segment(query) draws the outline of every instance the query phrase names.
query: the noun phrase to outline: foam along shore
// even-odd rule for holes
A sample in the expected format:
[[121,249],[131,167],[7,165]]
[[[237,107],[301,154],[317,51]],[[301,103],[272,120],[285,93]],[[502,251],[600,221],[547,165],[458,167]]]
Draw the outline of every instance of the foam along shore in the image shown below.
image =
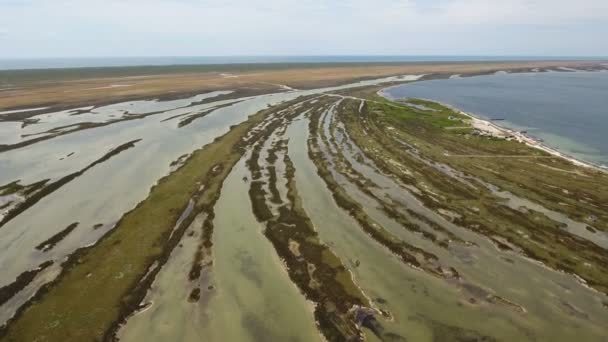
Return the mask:
[[[539,149],[551,155],[565,159],[578,166],[584,167],[604,172],[608,172],[608,166],[593,163],[588,161],[584,161],[570,155],[564,153],[553,147],[546,145],[540,140],[520,131],[498,125],[488,120],[479,118],[473,114],[465,112],[449,104],[432,99],[420,98],[422,100],[433,102],[451,109],[455,112],[469,117],[471,126],[476,129],[485,133],[486,135],[503,139],[511,139],[526,144],[527,146]],[[383,89],[377,92],[378,95],[392,101],[401,100],[388,95]]]
[[604,172],[608,172],[608,166],[600,165],[590,162],[581,160],[559,151],[558,149],[551,147],[545,144],[540,140],[533,137],[523,132],[500,126],[488,120],[482,119],[479,118],[470,113],[464,112],[447,104],[439,103],[445,106],[454,109],[456,112],[471,118],[470,124],[474,128],[496,138],[508,139],[512,139],[525,144],[528,146],[541,150],[551,155],[563,158],[578,166],[589,168]]

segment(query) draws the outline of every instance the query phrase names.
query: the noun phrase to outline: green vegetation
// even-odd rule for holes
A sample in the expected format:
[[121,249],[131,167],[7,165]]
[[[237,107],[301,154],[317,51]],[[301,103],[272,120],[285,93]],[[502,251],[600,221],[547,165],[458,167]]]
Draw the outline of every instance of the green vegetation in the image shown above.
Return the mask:
[[[154,276],[155,272],[144,278],[155,262],[164,263],[186,228],[196,214],[212,203],[218,192],[224,179],[243,153],[242,139],[254,125],[260,122],[269,112],[262,111],[203,148],[194,152],[184,165],[173,173],[162,179],[151,190],[149,196],[134,209],[123,216],[114,229],[108,233],[94,246],[82,249],[73,254],[63,266],[64,270],[57,280],[43,288],[0,333],[0,337],[7,341],[95,341],[110,337],[119,323],[138,306]],[[197,199],[194,211],[171,236],[174,225],[192,198]],[[198,192],[203,184],[203,192]]]
[[22,290],[42,271],[53,264],[53,261],[48,261],[43,263],[33,270],[26,271],[19,275],[14,282],[11,283],[0,288],[0,305],[4,304],[9,300],[17,293]]
[[[269,172],[267,180],[261,171],[260,158],[264,144],[272,134],[281,135],[286,126],[299,112],[284,114],[285,122],[281,117],[269,124],[265,135],[255,146],[247,163],[252,175],[249,194],[252,204],[252,209],[258,221],[265,223],[266,228],[264,233],[273,245],[280,257],[285,261],[290,278],[298,286],[308,299],[316,303],[315,316],[321,331],[329,341],[361,341],[361,333],[350,315],[350,311],[356,306],[369,306],[368,301],[354,282],[350,273],[339,258],[320,239],[302,205],[295,181],[295,168],[287,152],[287,140],[280,140],[267,149],[268,154],[266,170],[273,170],[279,153],[283,154],[283,162],[285,166],[284,176],[287,182],[287,196],[283,200],[277,188],[277,178],[276,173]],[[265,185],[269,187],[271,195],[267,196]],[[273,214],[272,205],[277,207],[277,214]],[[317,106],[313,111],[319,111]]]
[[18,181],[16,181],[0,186],[0,196],[4,196],[12,194],[17,192],[23,189],[23,186],[20,185]]
[[12,219],[37,203],[45,197],[59,189],[66,184],[79,177],[89,170],[97,165],[101,164],[124,151],[134,147],[134,145],[142,139],[136,139],[123,144],[109,151],[103,156],[77,172],[72,173],[50,183],[48,179],[34,183],[26,187],[22,187],[16,183],[9,184],[6,191],[18,191],[25,189],[23,193],[27,196],[25,200],[6,214],[0,222],[0,228]]
[[[368,97],[362,113],[358,113],[359,101],[348,100],[339,114],[350,136],[362,150],[379,168],[404,184],[418,188],[416,196],[426,206],[440,212],[457,213],[457,217],[448,217],[455,223],[491,237],[498,236],[521,249],[526,255],[543,262],[552,268],[579,275],[591,286],[608,294],[608,256],[603,249],[591,241],[577,236],[563,229],[565,223],[556,221],[539,212],[523,208],[511,208],[488,184],[492,184],[521,198],[528,199],[550,210],[563,213],[572,219],[592,226],[591,230],[608,230],[608,176],[603,172],[576,166],[561,158],[555,157],[516,141],[472,134],[472,129],[457,130],[445,128],[469,125],[465,117],[442,105],[426,101],[417,100],[410,103],[425,105],[435,111],[421,110],[386,100],[375,95],[372,89],[365,93],[358,91],[357,95]],[[499,248],[510,249],[507,245],[493,239]]]
[[70,234],[80,223],[76,222],[71,224],[64,229],[38,245],[36,249],[41,251],[46,252],[54,248],[54,246]]
[[[244,177],[255,218],[264,224],[266,236],[285,265],[287,274],[307,299],[314,303],[314,314],[319,329],[328,341],[357,341],[368,335],[385,340],[400,340],[388,318],[416,320],[430,328],[433,340],[494,340],[484,334],[444,322],[445,318],[420,315],[434,309],[434,303],[449,303],[514,321],[535,302],[517,303],[499,295],[509,296],[484,283],[490,273],[474,278],[466,260],[450,266],[459,250],[483,248],[486,256],[505,251],[524,254],[558,270],[576,274],[594,288],[608,294],[608,256],[605,249],[563,228],[571,222],[548,213],[552,210],[584,224],[585,234],[608,232],[608,176],[601,172],[579,167],[517,142],[480,134],[468,123],[469,118],[437,103],[420,100],[393,102],[375,95],[376,87],[342,92],[366,99],[363,107],[359,98],[327,96],[301,98],[262,110],[211,143],[170,164],[177,169],[152,188],[147,198],[127,214],[93,246],[79,249],[64,262],[59,277],[43,287],[0,331],[2,341],[89,341],[112,340],[120,324],[139,308],[150,286],[196,216],[205,218],[189,272],[188,305],[202,305],[209,300],[196,282],[213,263],[214,204],[219,200],[224,180],[244,154],[251,178]],[[352,217],[353,232],[371,240],[350,256],[340,244],[350,244],[317,232],[300,196],[306,184],[296,184],[296,169],[290,157],[308,158],[330,193],[342,218]],[[397,297],[401,298],[402,283],[396,283],[395,289],[375,285],[376,276],[362,277],[361,269],[382,268],[388,251],[401,260],[396,269],[425,279],[450,293],[438,295],[422,285],[420,295],[431,299],[428,308],[412,309],[408,317],[399,317]],[[0,187],[0,196],[19,193],[27,199],[6,217],[5,222],[93,167],[138,143],[138,139],[117,147],[84,169],[60,179],[21,186],[18,181]],[[308,120],[307,156],[288,152],[286,128],[296,120]],[[54,263],[48,262],[22,274],[0,290],[0,304],[31,283],[40,272]],[[37,245],[39,251],[46,252],[69,235],[79,225],[75,223]],[[560,308],[571,316],[584,317],[585,312],[564,301]],[[371,247],[383,251],[378,258],[364,260]],[[183,126],[209,113],[204,111],[183,119]],[[375,312],[370,301],[381,303],[380,296],[390,299]],[[493,245],[476,234],[467,234],[455,225],[486,236]],[[502,191],[509,191],[517,205],[510,204]],[[401,198],[390,196],[400,191],[409,194]],[[419,283],[403,283],[404,291]],[[528,209],[526,199],[540,206]],[[328,115],[325,111],[334,104],[335,113]],[[323,229],[344,229],[339,225]],[[497,260],[509,259],[502,254]],[[352,274],[360,280],[361,289]]]
[[[422,259],[433,260],[437,258],[430,253],[425,252],[397,238],[376,223],[372,221],[364,211],[360,204],[353,200],[339,184],[335,181],[319,147],[317,135],[324,129],[319,129],[319,115],[312,114],[310,122],[309,129],[311,136],[309,140],[309,157],[316,166],[318,175],[324,180],[336,203],[353,217],[367,234],[397,255],[406,263],[419,268],[422,264],[414,255],[418,253],[425,257]],[[324,136],[322,133],[319,135]]]
[[93,67],[50,69],[0,70],[0,78],[6,82],[14,85],[21,86],[39,82],[51,82],[77,80],[92,78],[131,77],[137,76],[162,75],[219,72],[232,72],[237,73],[241,72],[301,69],[313,69],[323,67],[349,67],[394,66],[414,63],[393,62],[376,63],[372,62],[366,63],[344,63],[250,63],[191,65],[134,66],[108,67]]
[[462,121],[468,119],[468,117],[439,104],[417,99],[412,99],[405,102],[430,108],[435,111],[424,110],[405,105],[401,105],[374,94],[370,99],[374,102],[367,102],[369,107],[368,111],[376,111],[381,114],[385,115],[396,123],[402,123],[415,124],[429,129],[455,127],[463,126]]

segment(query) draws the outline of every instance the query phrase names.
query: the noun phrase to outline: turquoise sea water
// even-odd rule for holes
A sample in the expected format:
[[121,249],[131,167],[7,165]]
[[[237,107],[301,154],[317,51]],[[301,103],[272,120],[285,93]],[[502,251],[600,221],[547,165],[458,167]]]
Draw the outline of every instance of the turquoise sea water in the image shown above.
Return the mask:
[[422,98],[438,101],[485,119],[504,119],[494,122],[500,125],[526,132],[531,136],[542,139],[545,144],[582,160],[602,165],[608,165],[608,72],[549,72],[513,74],[499,73],[492,75],[424,81],[402,85],[385,90],[385,95],[391,98]]

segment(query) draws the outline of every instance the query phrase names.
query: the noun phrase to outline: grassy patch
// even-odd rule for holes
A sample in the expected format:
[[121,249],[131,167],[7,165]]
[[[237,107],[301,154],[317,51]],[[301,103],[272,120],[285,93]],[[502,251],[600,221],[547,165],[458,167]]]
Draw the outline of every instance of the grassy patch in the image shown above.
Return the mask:
[[[123,216],[115,228],[103,237],[95,246],[78,250],[64,265],[65,269],[56,281],[42,289],[31,303],[18,313],[17,317],[2,332],[3,340],[11,341],[97,341],[107,337],[113,326],[138,305],[138,298],[146,289],[138,288],[138,284],[153,263],[167,253],[171,246],[167,242],[176,222],[190,200],[204,183],[206,189],[197,202],[198,208],[210,202],[231,168],[239,159],[243,151],[239,148],[242,138],[254,125],[262,120],[267,112],[260,112],[202,149],[195,151],[183,166],[170,175],[162,179],[151,190],[149,196],[134,209]],[[215,167],[220,163],[224,164],[221,175],[210,177]]]
[[[581,276],[590,285],[608,294],[608,258],[603,248],[562,228],[563,224],[533,210],[520,211],[506,206],[501,199],[483,184],[490,184],[536,203],[593,227],[591,230],[608,230],[608,174],[578,166],[516,141],[470,135],[466,131],[445,129],[453,121],[456,126],[467,126],[467,121],[449,108],[426,101],[411,101],[435,109],[421,113],[418,109],[381,99],[371,92],[362,114],[358,110],[360,101],[347,101],[339,114],[351,137],[367,156],[383,171],[407,185],[416,187],[419,191],[415,196],[428,207],[438,211],[442,209],[461,215],[453,222],[490,237],[498,236],[521,249],[526,255],[544,262],[550,267]],[[476,189],[469,188],[448,174],[440,171],[442,166],[449,167],[476,184]],[[494,240],[500,248],[506,245]],[[424,164],[420,158],[429,161]]]

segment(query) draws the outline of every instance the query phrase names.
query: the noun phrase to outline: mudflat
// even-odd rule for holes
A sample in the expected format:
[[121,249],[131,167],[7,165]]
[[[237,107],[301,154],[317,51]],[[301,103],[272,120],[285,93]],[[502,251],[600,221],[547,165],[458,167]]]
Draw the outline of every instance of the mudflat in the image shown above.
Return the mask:
[[169,98],[218,89],[248,89],[256,91],[269,91],[279,89],[283,85],[300,89],[311,89],[347,83],[356,80],[408,74],[468,74],[493,72],[503,70],[519,70],[562,67],[583,68],[596,66],[596,62],[565,61],[528,62],[428,63],[382,64],[350,64],[342,65],[322,64],[206,66],[99,68],[47,70],[0,71],[0,111],[30,107],[48,106],[58,108],[69,106],[89,105],[154,97]]
[[0,167],[0,341],[316,341],[536,341],[603,341],[608,321],[608,173],[535,147],[508,131],[488,131],[487,124],[441,104],[421,99],[392,101],[379,95],[390,85],[458,74],[470,76],[499,71],[558,71],[564,66],[593,71],[607,68],[601,64],[588,62],[520,62],[338,66],[263,67],[199,72],[188,71],[141,75],[142,69],[88,71],[90,78],[79,78],[70,71],[50,82],[48,74],[33,72],[8,81],[18,89],[1,91],[2,101],[18,103],[3,108]]

